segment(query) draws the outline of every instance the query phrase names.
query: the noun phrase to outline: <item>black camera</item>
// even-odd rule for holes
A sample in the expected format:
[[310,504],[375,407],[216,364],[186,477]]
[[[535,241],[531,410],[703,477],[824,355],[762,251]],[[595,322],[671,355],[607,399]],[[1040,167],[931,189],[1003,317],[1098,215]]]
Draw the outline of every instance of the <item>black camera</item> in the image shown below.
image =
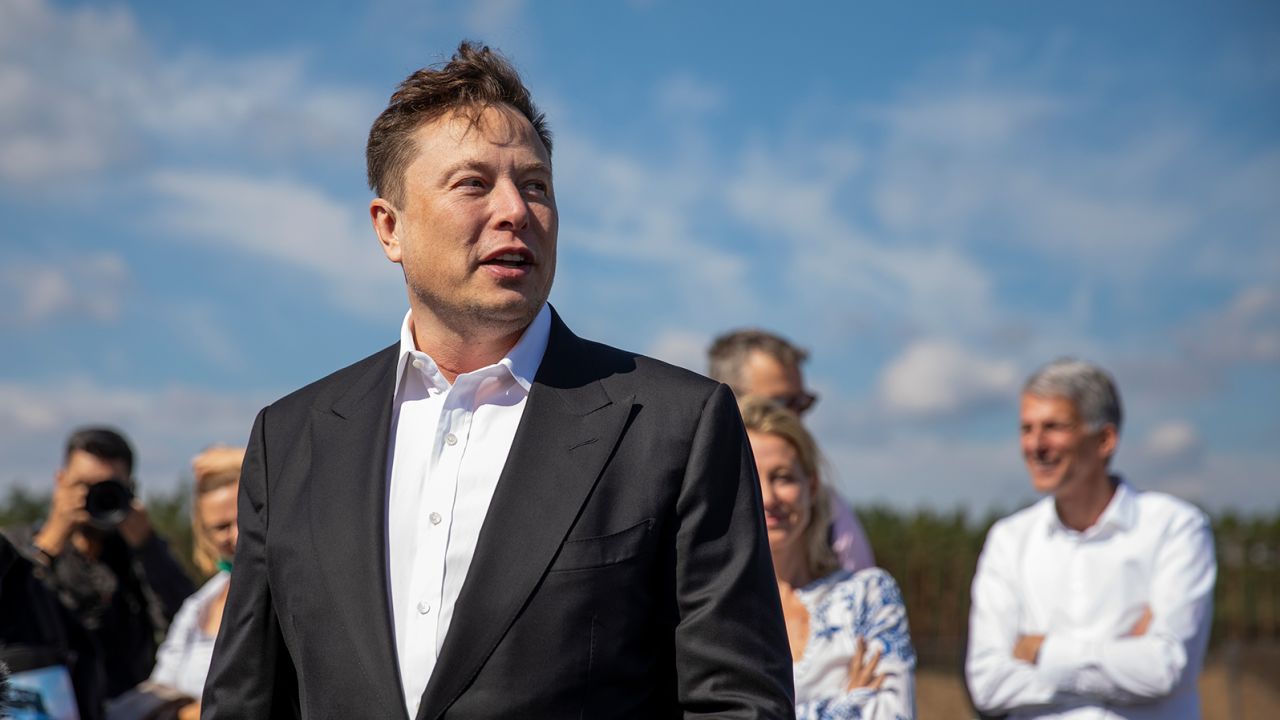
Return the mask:
[[99,529],[108,530],[115,528],[128,515],[134,495],[128,484],[122,480],[115,477],[91,485],[88,489],[85,504],[85,508],[90,516],[90,523]]

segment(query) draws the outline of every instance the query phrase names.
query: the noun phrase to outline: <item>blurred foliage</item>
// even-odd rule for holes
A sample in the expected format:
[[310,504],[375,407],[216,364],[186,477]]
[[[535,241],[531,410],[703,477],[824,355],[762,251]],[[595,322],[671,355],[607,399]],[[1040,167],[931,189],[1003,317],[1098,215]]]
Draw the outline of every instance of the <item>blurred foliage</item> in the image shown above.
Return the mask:
[[[206,578],[196,569],[192,558],[193,540],[190,490],[187,483],[183,483],[180,489],[166,493],[144,493],[146,508],[154,530],[168,542],[171,551],[195,581],[199,582]],[[50,500],[49,493],[38,494],[21,487],[10,488],[8,496],[0,504],[0,528],[42,522],[47,516]]]
[[[964,510],[942,513],[927,510],[903,511],[883,506],[870,506],[857,510],[879,563],[901,584],[915,646],[923,662],[957,667],[963,656],[967,628],[970,584],[987,531],[1003,513],[990,513],[972,520]],[[1219,566],[1211,644],[1230,640],[1280,640],[1280,514],[1244,517],[1230,512],[1213,519]],[[176,491],[148,494],[146,504],[153,525],[196,581],[202,580],[192,561],[191,496],[186,482]],[[49,496],[14,487],[0,506],[0,527],[41,521],[46,515]]]
[[[871,506],[857,510],[880,566],[889,571],[901,585],[913,639],[922,662],[958,668],[963,656],[968,621],[970,584],[989,527],[1006,513],[990,513],[972,521],[964,511],[941,513],[925,510],[906,512],[882,506]],[[1214,624],[1211,639],[1213,645],[1229,640],[1262,641],[1280,639],[1280,512],[1271,516],[1224,514],[1213,520],[1219,570],[1215,593]]]

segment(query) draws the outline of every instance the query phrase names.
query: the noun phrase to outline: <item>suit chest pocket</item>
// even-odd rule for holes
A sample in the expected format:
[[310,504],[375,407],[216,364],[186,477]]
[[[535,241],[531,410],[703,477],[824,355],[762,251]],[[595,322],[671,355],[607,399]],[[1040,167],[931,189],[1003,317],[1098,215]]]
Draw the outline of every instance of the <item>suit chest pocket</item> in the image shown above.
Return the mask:
[[654,525],[654,521],[651,517],[621,531],[607,535],[567,541],[563,544],[549,572],[564,572],[605,567],[625,562],[641,554]]

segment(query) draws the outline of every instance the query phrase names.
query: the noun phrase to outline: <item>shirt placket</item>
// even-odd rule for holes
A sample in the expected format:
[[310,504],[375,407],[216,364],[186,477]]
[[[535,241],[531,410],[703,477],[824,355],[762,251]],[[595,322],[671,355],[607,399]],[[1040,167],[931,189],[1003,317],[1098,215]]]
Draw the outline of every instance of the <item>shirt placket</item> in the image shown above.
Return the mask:
[[429,637],[433,642],[433,652],[437,652],[443,641],[442,629],[439,624],[445,600],[444,595],[449,568],[447,561],[449,540],[452,533],[459,488],[459,481],[472,419],[474,415],[476,378],[469,374],[458,377],[445,400],[438,432],[438,448],[435,461],[435,475],[439,483],[438,502],[427,510],[424,524],[428,529],[431,540],[431,557],[439,566],[433,570],[432,601],[434,619]]

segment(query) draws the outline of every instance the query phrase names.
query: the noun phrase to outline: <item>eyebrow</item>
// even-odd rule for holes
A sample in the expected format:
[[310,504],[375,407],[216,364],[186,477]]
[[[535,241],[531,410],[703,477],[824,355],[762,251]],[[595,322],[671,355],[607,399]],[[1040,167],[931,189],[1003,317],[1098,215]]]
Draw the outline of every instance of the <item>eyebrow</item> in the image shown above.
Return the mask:
[[[469,171],[482,171],[489,172],[493,167],[489,164],[478,160],[464,159],[442,170],[440,176],[441,180],[447,180],[460,172]],[[518,163],[515,167],[517,174],[543,173],[549,176],[553,173],[551,167],[548,163],[539,160],[534,160],[526,162]]]

